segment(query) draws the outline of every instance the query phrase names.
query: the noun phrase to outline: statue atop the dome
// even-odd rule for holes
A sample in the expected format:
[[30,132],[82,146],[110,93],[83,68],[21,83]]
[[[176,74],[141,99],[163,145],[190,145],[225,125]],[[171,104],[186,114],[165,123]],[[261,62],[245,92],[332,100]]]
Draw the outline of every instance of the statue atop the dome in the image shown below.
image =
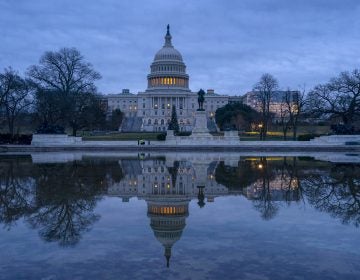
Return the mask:
[[199,107],[197,111],[206,111],[203,108],[203,104],[205,100],[205,93],[203,89],[200,89],[198,93],[198,103]]
[[167,28],[167,32],[165,36],[165,43],[164,47],[172,47],[172,45],[171,41],[172,37],[170,33],[170,26],[168,23]]

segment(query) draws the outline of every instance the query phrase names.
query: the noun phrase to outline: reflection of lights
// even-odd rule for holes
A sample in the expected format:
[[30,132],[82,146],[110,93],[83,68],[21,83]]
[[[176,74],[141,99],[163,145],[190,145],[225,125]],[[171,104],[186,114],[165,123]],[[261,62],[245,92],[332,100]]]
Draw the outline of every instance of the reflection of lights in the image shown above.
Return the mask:
[[259,124],[258,127],[261,128],[263,127],[263,124]]
[[156,184],[155,182],[154,187],[157,188],[158,186],[157,182]]
[[258,164],[258,168],[261,169],[263,168],[263,165],[262,164]]
[[167,186],[168,190],[170,188],[170,184],[168,182]]

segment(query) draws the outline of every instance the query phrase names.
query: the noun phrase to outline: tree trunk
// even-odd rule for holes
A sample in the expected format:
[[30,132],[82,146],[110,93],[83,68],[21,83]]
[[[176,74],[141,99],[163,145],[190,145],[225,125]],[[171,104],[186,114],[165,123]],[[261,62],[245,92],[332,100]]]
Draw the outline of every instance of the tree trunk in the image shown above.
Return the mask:
[[13,119],[9,119],[8,122],[8,126],[9,132],[12,138],[14,135],[14,121]]
[[72,136],[76,136],[77,131],[77,127],[74,125],[72,128]]
[[293,140],[296,141],[297,139],[297,123],[294,123],[293,128]]

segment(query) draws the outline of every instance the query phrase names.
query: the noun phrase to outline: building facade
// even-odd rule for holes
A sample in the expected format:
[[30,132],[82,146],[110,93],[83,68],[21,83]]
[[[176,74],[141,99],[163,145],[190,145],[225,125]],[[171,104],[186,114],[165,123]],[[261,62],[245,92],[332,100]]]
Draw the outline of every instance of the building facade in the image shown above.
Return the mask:
[[[195,112],[198,108],[197,96],[197,92],[192,92],[189,87],[189,76],[186,72],[186,67],[181,54],[172,44],[172,37],[168,25],[163,47],[156,53],[153,61],[150,66],[150,72],[147,76],[148,85],[146,91],[134,94],[125,88],[120,94],[110,94],[106,96],[108,111],[110,113],[114,110],[119,109],[125,114],[125,118],[120,128],[123,131],[166,131],[171,118],[172,106],[176,108],[180,131],[192,131],[194,124],[194,118]],[[229,102],[229,96],[217,94],[210,88],[206,93],[204,107],[207,113],[209,122],[214,122],[215,111]]]

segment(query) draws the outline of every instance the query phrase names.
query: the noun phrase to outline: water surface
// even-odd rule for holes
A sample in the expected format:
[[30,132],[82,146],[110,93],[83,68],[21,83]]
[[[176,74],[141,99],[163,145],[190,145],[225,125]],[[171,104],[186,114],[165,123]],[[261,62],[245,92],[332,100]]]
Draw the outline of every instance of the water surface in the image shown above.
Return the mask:
[[337,162],[323,161],[308,157],[269,157],[229,155],[170,154],[102,154],[42,154],[7,156],[2,154],[0,161],[0,279],[360,279],[360,165],[349,156],[335,157]]

